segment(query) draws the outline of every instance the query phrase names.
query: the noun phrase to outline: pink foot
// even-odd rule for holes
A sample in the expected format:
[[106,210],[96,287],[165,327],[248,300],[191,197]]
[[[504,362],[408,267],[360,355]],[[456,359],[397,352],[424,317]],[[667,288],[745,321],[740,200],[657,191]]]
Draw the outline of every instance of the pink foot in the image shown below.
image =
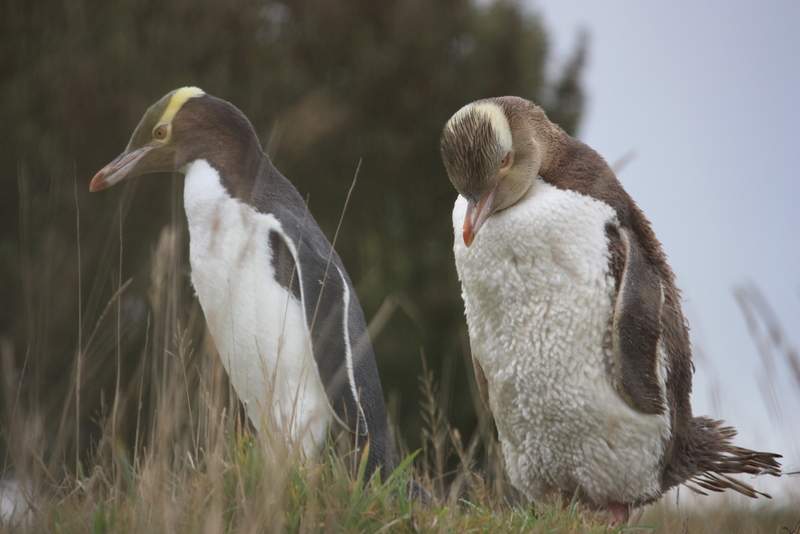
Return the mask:
[[617,526],[626,524],[629,518],[630,512],[630,507],[625,504],[614,502],[610,502],[607,506],[611,521],[611,525]]

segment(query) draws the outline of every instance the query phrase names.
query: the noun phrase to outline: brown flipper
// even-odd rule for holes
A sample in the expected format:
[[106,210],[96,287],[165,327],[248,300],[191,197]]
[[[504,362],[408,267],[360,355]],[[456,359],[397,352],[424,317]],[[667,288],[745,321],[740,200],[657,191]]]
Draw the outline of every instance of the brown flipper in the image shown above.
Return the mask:
[[615,381],[620,394],[630,406],[640,412],[648,414],[663,414],[666,392],[662,392],[658,380],[658,347],[661,330],[662,309],[664,298],[662,283],[657,271],[651,266],[636,240],[635,235],[625,228],[608,225],[606,231],[609,243],[611,269],[617,281],[617,291],[612,326],[612,341]]
[[737,434],[734,428],[725,425],[720,421],[704,417],[695,417],[691,421],[685,452],[689,459],[686,466],[693,471],[684,483],[691,490],[701,494],[707,494],[705,490],[716,492],[732,490],[752,498],[760,496],[771,498],[768,494],[756,490],[750,485],[728,476],[734,474],[743,474],[781,476],[781,467],[778,461],[781,455],[774,453],[755,451],[733,445],[732,438]]
[[476,384],[478,389],[478,391],[484,407],[491,414],[491,409],[489,404],[488,389],[488,382],[484,372],[477,359],[473,356],[472,360]]

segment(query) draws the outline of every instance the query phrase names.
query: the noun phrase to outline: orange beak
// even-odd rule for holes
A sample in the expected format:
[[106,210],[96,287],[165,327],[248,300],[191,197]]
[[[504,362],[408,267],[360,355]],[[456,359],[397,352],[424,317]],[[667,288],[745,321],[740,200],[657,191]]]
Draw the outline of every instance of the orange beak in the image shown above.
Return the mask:
[[493,210],[493,205],[497,189],[495,187],[479,199],[477,203],[469,201],[463,225],[463,239],[466,246],[469,247],[486,219],[490,216]]

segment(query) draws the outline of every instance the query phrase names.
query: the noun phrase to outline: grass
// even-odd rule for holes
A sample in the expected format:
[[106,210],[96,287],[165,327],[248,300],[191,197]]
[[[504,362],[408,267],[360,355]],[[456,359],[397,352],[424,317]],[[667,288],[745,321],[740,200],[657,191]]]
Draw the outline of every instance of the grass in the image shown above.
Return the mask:
[[[425,448],[407,456],[387,479],[364,480],[365,458],[351,458],[346,442],[330,440],[319,458],[302,460],[298,448],[288,446],[275,436],[254,436],[234,407],[222,407],[202,392],[211,384],[196,388],[195,397],[178,394],[166,397],[158,409],[146,445],[134,452],[110,441],[110,426],[89,460],[79,466],[77,473],[60,477],[44,468],[42,458],[28,458],[29,512],[0,527],[0,532],[108,533],[289,532],[479,532],[590,533],[613,532],[699,532],[800,533],[800,511],[777,507],[739,508],[734,503],[712,509],[693,507],[679,509],[665,502],[650,508],[635,526],[609,528],[603,519],[574,504],[531,506],[521,503],[502,475],[502,466],[492,434],[479,436],[465,446],[443,417],[436,401],[436,386],[429,372],[421,378],[426,426],[423,430]],[[408,487],[412,479],[432,494],[429,503],[409,498]],[[477,469],[476,442],[489,440],[483,469]],[[194,404],[193,416],[200,428],[186,426],[187,398]],[[455,471],[445,472],[451,456],[459,458]]]
[[663,504],[649,511],[636,527],[611,528],[574,505],[533,507],[494,502],[484,481],[476,475],[467,494],[455,501],[437,496],[433,502],[425,504],[408,499],[406,488],[409,478],[420,475],[411,464],[415,457],[410,455],[385,482],[374,478],[365,484],[331,445],[317,462],[275,462],[274,452],[246,433],[224,436],[220,449],[198,457],[189,454],[165,463],[162,458],[150,457],[134,466],[122,453],[113,459],[115,466],[92,465],[89,474],[46,487],[31,502],[34,511],[20,522],[0,527],[0,532],[104,533],[109,532],[141,533],[254,532],[577,532],[701,532],[800,533],[797,511],[776,509],[753,510],[729,508],[680,512]]
[[[415,454],[405,451],[399,467],[385,480],[364,480],[364,458],[351,458],[345,435],[330,441],[318,458],[301,459],[301,449],[287,444],[277,435],[254,435],[241,412],[203,325],[202,316],[187,290],[180,253],[184,245],[182,232],[173,225],[162,231],[151,262],[144,336],[134,336],[133,349],[126,343],[124,301],[131,285],[118,270],[107,302],[81,308],[79,341],[71,375],[61,377],[63,397],[30,395],[25,388],[25,372],[15,373],[11,344],[3,345],[0,357],[4,413],[0,422],[5,443],[2,477],[14,477],[22,491],[23,505],[7,522],[0,521],[0,532],[143,532],[446,532],[459,531],[606,532],[606,527],[573,506],[534,509],[520,504],[504,478],[493,432],[484,413],[480,431],[466,444],[449,424],[433,374],[427,368],[420,380],[425,428],[419,429],[425,446]],[[83,411],[102,366],[111,367],[113,362],[113,397],[89,416]],[[407,490],[412,479],[430,493],[432,499],[425,503],[410,499]],[[138,363],[123,380],[123,360],[137,354]],[[90,441],[82,430],[88,417],[99,430]]]
[[[777,505],[742,508],[740,500],[677,507],[666,501],[650,508],[630,526],[610,528],[604,518],[570,503],[531,506],[522,501],[507,481],[492,424],[472,385],[474,404],[479,416],[479,430],[466,440],[449,422],[435,376],[425,366],[420,381],[423,447],[418,451],[402,451],[403,462],[388,478],[364,480],[364,458],[351,458],[345,436],[329,442],[318,458],[302,459],[300,449],[287,444],[277,435],[254,435],[241,413],[203,325],[202,315],[187,289],[180,253],[185,243],[175,224],[164,230],[152,257],[148,296],[148,312],[142,320],[144,335],[127,344],[124,300],[131,284],[117,271],[112,295],[105,304],[81,308],[79,344],[75,352],[75,367],[56,409],[42,397],[21,394],[29,353],[17,384],[12,347],[0,343],[0,380],[5,410],[0,421],[6,448],[0,475],[14,477],[22,487],[27,510],[0,524],[0,532],[106,533],[329,532],[576,532],[732,532],[800,534],[800,509]],[[98,429],[88,448],[82,429],[88,416],[80,408],[91,396],[85,392],[97,377],[104,358],[114,362],[114,397],[90,416]],[[430,499],[411,500],[407,491],[412,480],[430,494]],[[133,352],[139,355],[129,377],[122,381],[124,357]],[[120,223],[119,264],[123,260]],[[380,328],[372,324],[370,334],[378,336]]]
[[279,472],[264,470],[270,462],[252,438],[233,438],[221,455],[186,462],[182,467],[165,471],[153,465],[129,466],[122,478],[109,477],[107,471],[98,468],[89,476],[69,482],[59,491],[39,501],[30,523],[15,526],[13,531],[52,532],[267,532],[280,531],[297,532],[320,531],[351,532],[451,532],[456,530],[552,532],[554,528],[565,532],[605,532],[603,525],[587,523],[576,510],[542,510],[537,513],[519,508],[498,509],[464,500],[454,506],[442,504],[420,505],[409,500],[405,490],[410,471],[411,455],[387,481],[370,480],[364,487],[358,476],[353,476],[338,456],[329,450],[320,462],[296,464]]

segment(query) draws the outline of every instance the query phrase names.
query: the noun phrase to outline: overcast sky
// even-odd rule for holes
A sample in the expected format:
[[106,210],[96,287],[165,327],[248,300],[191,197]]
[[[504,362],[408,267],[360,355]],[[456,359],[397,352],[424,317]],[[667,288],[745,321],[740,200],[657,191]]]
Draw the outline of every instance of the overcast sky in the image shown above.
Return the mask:
[[668,254],[684,296],[684,308],[691,323],[693,343],[704,353],[698,360],[693,401],[695,413],[724,418],[740,428],[739,444],[782,452],[789,468],[800,469],[800,389],[790,381],[787,364],[778,367],[783,380],[775,387],[783,408],[783,422],[771,419],[758,384],[765,371],[732,293],[734,286],[756,283],[779,315],[794,347],[800,343],[800,193],[798,184],[800,72],[800,1],[704,1],[640,2],[635,0],[594,2],[572,0],[531,0],[530,6],[541,9],[552,39],[556,63],[567,58],[581,28],[589,30],[590,56],[584,79],[589,104],[579,135],[612,163],[633,149],[635,157],[622,171],[619,179],[649,217]]

